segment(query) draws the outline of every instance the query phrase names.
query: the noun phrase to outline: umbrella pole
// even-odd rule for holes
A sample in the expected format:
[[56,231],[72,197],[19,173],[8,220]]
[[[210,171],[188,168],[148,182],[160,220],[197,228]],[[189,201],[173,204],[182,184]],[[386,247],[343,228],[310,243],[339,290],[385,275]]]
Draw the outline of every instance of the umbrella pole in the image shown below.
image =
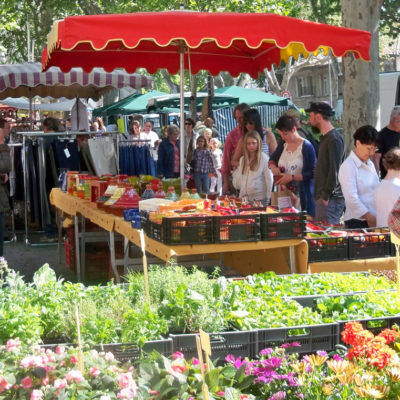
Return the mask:
[[184,130],[185,126],[184,125],[184,117],[185,119],[184,112],[184,47],[182,43],[180,46],[180,175],[181,191],[182,193],[185,186],[184,171],[184,162],[185,164],[184,151],[185,147],[184,140],[185,131]]

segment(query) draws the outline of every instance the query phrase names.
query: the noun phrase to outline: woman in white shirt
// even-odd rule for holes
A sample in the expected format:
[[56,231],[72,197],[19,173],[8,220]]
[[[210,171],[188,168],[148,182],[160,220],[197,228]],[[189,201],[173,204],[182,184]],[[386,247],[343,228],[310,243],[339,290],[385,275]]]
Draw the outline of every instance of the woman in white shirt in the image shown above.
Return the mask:
[[238,168],[233,173],[233,186],[240,191],[239,197],[242,198],[247,197],[248,200],[253,201],[260,201],[266,206],[269,198],[270,198],[272,187],[272,174],[268,166],[269,157],[262,151],[262,143],[260,135],[257,131],[250,131],[244,136],[243,143],[243,155],[240,159]]
[[355,147],[340,167],[339,172],[339,180],[345,201],[346,211],[345,209],[344,219],[346,227],[351,229],[371,227],[376,227],[376,213],[374,201],[374,190],[379,184],[379,179],[373,163],[370,158],[375,154],[378,135],[377,130],[368,124],[357,129],[353,136]]
[[383,160],[383,164],[387,172],[385,177],[375,189],[374,193],[374,197],[376,212],[377,227],[387,227],[389,215],[400,196],[400,147],[396,147],[385,153]]

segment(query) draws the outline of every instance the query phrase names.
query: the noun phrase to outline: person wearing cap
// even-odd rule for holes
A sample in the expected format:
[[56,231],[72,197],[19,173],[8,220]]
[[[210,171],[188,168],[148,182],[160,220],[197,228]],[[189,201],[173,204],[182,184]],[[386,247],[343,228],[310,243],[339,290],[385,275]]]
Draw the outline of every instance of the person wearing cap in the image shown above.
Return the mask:
[[303,138],[308,140],[312,145],[314,148],[316,154],[318,154],[318,150],[319,144],[318,142],[310,132],[302,127],[301,124],[301,120],[299,110],[298,112],[295,108],[291,108],[287,110],[281,115],[285,115],[290,117],[293,118],[296,124],[297,131],[299,135]]
[[390,123],[379,132],[378,141],[378,149],[376,153],[373,158],[375,166],[377,170],[380,175],[381,179],[385,178],[387,171],[383,164],[382,160],[382,156],[386,154],[390,150],[395,147],[399,146],[400,140],[400,106],[395,106],[392,111],[390,117]]
[[343,136],[333,127],[331,120],[334,112],[330,105],[324,102],[316,102],[310,104],[309,110],[305,110],[310,113],[309,122],[311,126],[320,130],[321,136],[316,166],[315,165],[314,180],[315,220],[327,222],[331,224],[339,224],[344,210],[344,199],[338,178],[339,169],[345,158],[345,144]]

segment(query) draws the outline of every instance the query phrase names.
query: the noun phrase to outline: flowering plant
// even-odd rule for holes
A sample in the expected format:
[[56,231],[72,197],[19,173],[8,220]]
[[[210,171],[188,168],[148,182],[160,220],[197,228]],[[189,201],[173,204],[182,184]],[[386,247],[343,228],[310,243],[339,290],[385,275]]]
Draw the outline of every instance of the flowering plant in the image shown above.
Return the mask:
[[32,400],[65,399],[90,399],[97,398],[101,400],[122,399],[129,399],[138,398],[138,388],[134,378],[134,371],[132,367],[120,368],[112,353],[100,353],[94,350],[83,353],[84,370],[79,368],[79,352],[72,348],[68,349],[58,345],[54,351],[39,346],[23,347],[19,339],[10,339],[5,346],[0,346],[0,399],[28,399]]

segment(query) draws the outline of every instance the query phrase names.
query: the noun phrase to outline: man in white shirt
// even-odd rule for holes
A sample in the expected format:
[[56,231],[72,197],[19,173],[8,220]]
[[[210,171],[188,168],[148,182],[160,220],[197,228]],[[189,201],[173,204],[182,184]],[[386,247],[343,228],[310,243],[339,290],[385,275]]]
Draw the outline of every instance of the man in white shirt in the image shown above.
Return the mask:
[[384,156],[383,161],[383,165],[387,173],[385,177],[375,189],[374,193],[374,197],[376,212],[377,227],[387,227],[389,215],[395,204],[400,196],[400,147],[395,147],[387,152]]
[[144,132],[143,130],[140,134],[140,139],[143,140],[150,140],[151,149],[152,148],[154,148],[156,143],[159,139],[159,137],[157,133],[152,130],[153,126],[151,121],[147,121],[144,125]]

